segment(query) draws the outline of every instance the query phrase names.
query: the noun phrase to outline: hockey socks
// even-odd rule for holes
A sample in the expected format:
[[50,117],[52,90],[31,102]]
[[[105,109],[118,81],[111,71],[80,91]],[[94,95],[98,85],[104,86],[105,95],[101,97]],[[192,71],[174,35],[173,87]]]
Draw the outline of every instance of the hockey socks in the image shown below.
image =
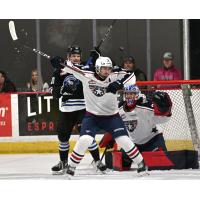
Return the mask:
[[59,150],[60,160],[63,161],[67,161],[68,160],[69,146],[69,142],[59,142]]
[[85,155],[81,155],[74,151],[73,151],[70,157],[70,160],[69,165],[75,167],[77,166],[75,165],[78,165],[84,156]]
[[88,149],[90,152],[90,153],[92,156],[95,162],[99,161],[100,160],[100,156],[98,146],[95,140],[94,140],[92,144],[92,145],[89,146]]
[[70,157],[69,164],[72,167],[76,167],[80,162],[84,156],[85,153],[88,148],[92,143],[94,139],[94,138],[88,135],[84,135],[80,137],[76,144],[72,153]]

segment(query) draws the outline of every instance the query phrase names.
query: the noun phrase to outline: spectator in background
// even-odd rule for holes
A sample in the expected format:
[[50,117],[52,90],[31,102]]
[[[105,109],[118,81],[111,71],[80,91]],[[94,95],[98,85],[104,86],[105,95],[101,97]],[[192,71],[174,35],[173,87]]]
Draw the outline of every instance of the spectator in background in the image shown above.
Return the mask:
[[[136,68],[136,66],[135,59],[131,56],[129,56],[123,59],[123,61],[122,66],[125,70],[130,72],[134,72],[134,73],[136,77],[136,81],[147,81],[147,77],[146,75],[143,71],[138,68]],[[139,89],[143,92],[147,91],[145,89],[148,87],[146,86],[139,86]],[[121,94],[119,98],[120,103],[123,98],[123,94]]]
[[134,72],[134,73],[136,77],[136,81],[147,81],[147,79],[146,75],[143,71],[138,68],[136,68],[135,60],[132,56],[128,56],[130,57],[126,57],[123,61],[122,66],[126,71]]
[[34,92],[39,92],[37,91],[43,92],[47,92],[49,91],[49,87],[48,83],[43,83],[45,84],[41,83],[40,85],[39,80],[39,78],[37,69],[33,69],[31,73],[31,77],[30,82],[27,83],[27,91]]
[[157,69],[154,74],[154,81],[175,80],[181,80],[182,78],[182,76],[181,71],[174,66],[174,62],[173,61],[174,57],[172,53],[170,52],[166,52],[165,54],[164,52],[163,59],[163,66]]
[[7,76],[5,72],[1,70],[0,71],[0,93],[16,92],[17,91],[15,86],[10,80]]

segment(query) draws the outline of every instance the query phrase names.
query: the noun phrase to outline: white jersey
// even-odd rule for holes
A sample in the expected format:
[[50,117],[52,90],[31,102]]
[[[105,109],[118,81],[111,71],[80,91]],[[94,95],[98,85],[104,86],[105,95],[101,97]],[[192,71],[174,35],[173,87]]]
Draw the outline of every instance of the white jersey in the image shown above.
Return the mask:
[[123,120],[130,137],[134,143],[139,144],[145,144],[155,136],[161,133],[162,133],[162,129],[158,126],[155,125],[167,122],[170,118],[171,117],[161,116],[156,116],[154,115],[154,111],[150,106],[136,105],[135,109],[134,109],[130,112],[126,112],[125,113],[123,105],[120,109],[119,113]]
[[[91,71],[81,70],[80,69],[73,66],[71,62],[66,63],[71,66],[70,67],[70,68],[66,67],[62,70],[65,72],[63,74],[67,73],[71,73],[72,74],[83,83],[83,89],[86,107],[86,111],[87,111],[95,115],[102,116],[110,116],[115,114],[119,112],[117,97],[117,94],[110,93],[106,93],[106,87],[111,83],[115,81],[123,79],[125,75],[128,75],[128,73],[122,70],[120,70],[117,72],[113,72],[103,81],[98,80],[95,76],[95,73]],[[127,79],[123,80],[123,84],[126,83],[131,82],[129,83],[135,84],[136,79],[134,73],[127,77]]]

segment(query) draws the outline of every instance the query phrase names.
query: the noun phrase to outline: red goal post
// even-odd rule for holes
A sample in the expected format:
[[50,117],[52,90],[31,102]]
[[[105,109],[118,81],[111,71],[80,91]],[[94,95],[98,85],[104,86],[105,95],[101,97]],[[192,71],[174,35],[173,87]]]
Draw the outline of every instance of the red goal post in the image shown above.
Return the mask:
[[200,143],[199,139],[200,129],[200,80],[174,80],[170,81],[137,81],[136,83],[140,88],[143,93],[150,97],[153,91],[163,91],[168,93],[171,99],[173,104],[172,109],[172,114],[171,119],[167,123],[160,125],[163,130],[163,134],[167,145],[168,150],[195,150],[200,152]]

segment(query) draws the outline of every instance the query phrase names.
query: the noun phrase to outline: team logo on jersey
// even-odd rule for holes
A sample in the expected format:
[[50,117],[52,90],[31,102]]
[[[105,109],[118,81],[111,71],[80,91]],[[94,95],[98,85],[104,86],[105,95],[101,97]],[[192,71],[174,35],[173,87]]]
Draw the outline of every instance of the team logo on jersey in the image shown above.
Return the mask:
[[125,126],[126,128],[129,132],[133,132],[137,126],[137,120],[132,120],[128,121],[124,121]]
[[74,77],[73,75],[70,75],[66,77],[63,82],[63,86],[69,86],[70,88],[74,88],[75,91],[79,83],[79,80]]
[[106,91],[107,90],[103,87],[92,84],[90,84],[89,87],[95,96],[100,97],[104,95]]

